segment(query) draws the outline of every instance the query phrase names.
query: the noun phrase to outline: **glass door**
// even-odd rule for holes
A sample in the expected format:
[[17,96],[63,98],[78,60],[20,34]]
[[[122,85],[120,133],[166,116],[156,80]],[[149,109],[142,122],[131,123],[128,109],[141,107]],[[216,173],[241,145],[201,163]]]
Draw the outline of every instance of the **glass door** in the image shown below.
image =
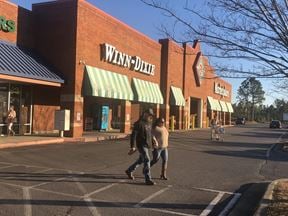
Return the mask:
[[32,118],[32,90],[31,86],[25,85],[2,83],[0,83],[0,135],[2,136],[7,134],[7,112],[10,106],[14,106],[14,109],[16,113],[16,119],[13,125],[13,129],[16,134],[20,135],[31,134]]
[[0,135],[3,136],[7,134],[7,124],[6,119],[8,108],[8,95],[9,85],[7,84],[0,83]]

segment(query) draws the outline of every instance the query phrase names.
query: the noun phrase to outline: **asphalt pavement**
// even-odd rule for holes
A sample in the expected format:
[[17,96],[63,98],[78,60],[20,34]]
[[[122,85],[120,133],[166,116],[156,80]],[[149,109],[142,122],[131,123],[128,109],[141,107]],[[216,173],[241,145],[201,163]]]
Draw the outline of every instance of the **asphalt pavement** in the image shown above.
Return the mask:
[[[128,139],[90,143],[59,144],[44,146],[35,146],[0,150],[0,216],[7,216],[52,216],[147,215],[181,215],[185,216],[202,215],[243,215],[243,211],[237,213],[237,209],[247,208],[245,215],[254,214],[256,204],[255,195],[260,199],[265,190],[265,183],[287,175],[288,158],[286,154],[278,150],[276,144],[281,142],[288,129],[269,129],[267,125],[249,125],[244,126],[226,128],[223,142],[210,141],[210,130],[200,130],[171,133],[169,146],[168,181],[160,180],[160,163],[155,165],[152,169],[152,176],[158,185],[152,186],[145,185],[141,166],[135,171],[135,181],[128,179],[124,172],[127,168],[138,157],[137,153],[128,157],[129,143]],[[254,200],[253,207],[249,199]]]

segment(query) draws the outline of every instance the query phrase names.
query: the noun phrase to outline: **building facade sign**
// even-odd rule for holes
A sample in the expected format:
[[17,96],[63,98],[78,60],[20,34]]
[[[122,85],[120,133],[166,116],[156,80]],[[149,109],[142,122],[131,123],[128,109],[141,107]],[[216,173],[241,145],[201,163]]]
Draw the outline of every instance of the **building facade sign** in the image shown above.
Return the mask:
[[7,19],[3,16],[0,16],[0,31],[9,32],[14,32],[16,28],[15,22],[12,20],[5,20]]
[[154,75],[155,73],[155,65],[149,63],[143,60],[139,57],[137,56],[131,56],[125,53],[119,51],[113,46],[109,44],[105,43],[103,44],[102,45],[102,59],[107,62],[112,64],[121,66],[122,67],[129,68],[129,69],[150,75]]
[[201,86],[202,80],[204,79],[205,75],[205,66],[203,60],[202,53],[200,52],[198,52],[196,58],[195,62],[193,66],[194,73],[197,86]]
[[215,81],[214,86],[214,92],[217,94],[221,95],[225,97],[228,97],[229,95],[229,91],[225,89],[225,86],[221,86],[220,83],[216,83]]

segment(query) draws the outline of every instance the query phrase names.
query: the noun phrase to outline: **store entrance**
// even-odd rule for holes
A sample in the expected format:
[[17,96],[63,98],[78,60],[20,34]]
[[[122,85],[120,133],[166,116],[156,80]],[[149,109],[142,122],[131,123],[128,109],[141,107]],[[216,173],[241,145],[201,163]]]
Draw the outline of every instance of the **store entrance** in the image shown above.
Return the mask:
[[7,113],[10,106],[14,106],[14,110],[16,111],[16,118],[13,125],[13,129],[17,135],[24,135],[31,134],[32,118],[32,93],[31,86],[22,85],[18,84],[6,83],[0,83],[0,132],[1,136],[7,135]]
[[190,105],[190,128],[200,128],[202,127],[201,123],[202,119],[200,118],[202,118],[201,114],[202,112],[201,99],[193,98],[191,98]]

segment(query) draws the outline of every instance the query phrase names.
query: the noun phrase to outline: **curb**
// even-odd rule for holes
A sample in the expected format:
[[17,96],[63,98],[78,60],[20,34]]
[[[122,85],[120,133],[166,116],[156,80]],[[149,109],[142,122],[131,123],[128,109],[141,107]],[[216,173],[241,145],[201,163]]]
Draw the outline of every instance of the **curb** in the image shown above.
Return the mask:
[[269,185],[264,195],[261,200],[258,208],[254,216],[261,216],[266,215],[266,210],[269,205],[273,199],[273,191],[275,187],[279,182],[284,181],[288,181],[288,179],[277,179],[279,180],[272,181]]
[[78,143],[76,142],[88,143],[101,141],[108,140],[114,140],[127,138],[130,135],[126,134],[122,134],[124,135],[112,135],[108,136],[90,137],[70,138],[59,138],[44,140],[37,140],[20,142],[10,143],[0,144],[0,149],[14,148],[30,146],[44,145],[55,144],[64,144],[69,142],[70,143]]

